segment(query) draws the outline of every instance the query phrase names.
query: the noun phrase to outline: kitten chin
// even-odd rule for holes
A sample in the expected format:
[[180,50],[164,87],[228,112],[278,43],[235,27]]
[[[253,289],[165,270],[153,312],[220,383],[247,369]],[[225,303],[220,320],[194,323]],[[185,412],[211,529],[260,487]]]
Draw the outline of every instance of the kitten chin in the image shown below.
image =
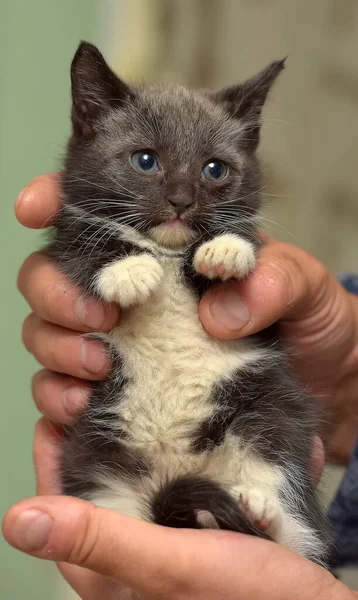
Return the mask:
[[161,224],[150,229],[147,235],[156,242],[160,246],[176,249],[180,249],[193,242],[199,237],[199,234],[192,229],[179,223],[174,225]]

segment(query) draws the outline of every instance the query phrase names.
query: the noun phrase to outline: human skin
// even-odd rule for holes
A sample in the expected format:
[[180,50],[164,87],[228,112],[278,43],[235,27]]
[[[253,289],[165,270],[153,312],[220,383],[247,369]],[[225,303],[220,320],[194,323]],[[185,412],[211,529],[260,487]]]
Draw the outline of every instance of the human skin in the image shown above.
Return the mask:
[[[134,520],[76,499],[59,497],[57,465],[60,451],[61,430],[42,418],[36,427],[34,450],[39,497],[27,500],[10,509],[4,521],[4,535],[12,545],[33,555],[61,562],[60,569],[84,600],[135,598],[135,593],[141,598],[251,599],[274,600],[298,597],[304,599],[354,598],[358,595],[349,590],[321,568],[275,544],[241,535],[221,532],[170,530]],[[319,261],[298,248],[269,239],[262,251],[255,271],[246,281],[220,285],[203,298],[200,305],[200,317],[204,327],[218,338],[229,339],[247,336],[280,319],[283,338],[292,351],[298,374],[311,389],[325,397],[336,419],[327,445],[331,459],[343,463],[348,459],[358,428],[358,402],[354,392],[358,382],[358,300],[344,289]],[[62,276],[44,255],[37,253],[26,260],[19,274],[19,288],[34,311],[24,323],[23,337],[25,345],[45,367],[33,379],[33,392],[37,406],[47,419],[59,423],[69,423],[84,406],[89,392],[88,381],[105,377],[110,366],[104,350],[97,342],[83,340],[80,333],[96,330],[109,330],[120,318],[117,308],[93,303],[83,305],[80,292]],[[24,191],[16,205],[17,219],[27,227],[40,228],[52,222],[60,206],[56,174],[36,178]],[[317,444],[313,466],[319,473],[322,453]],[[45,534],[46,523],[50,525],[49,538]],[[25,533],[26,521],[31,533]]]

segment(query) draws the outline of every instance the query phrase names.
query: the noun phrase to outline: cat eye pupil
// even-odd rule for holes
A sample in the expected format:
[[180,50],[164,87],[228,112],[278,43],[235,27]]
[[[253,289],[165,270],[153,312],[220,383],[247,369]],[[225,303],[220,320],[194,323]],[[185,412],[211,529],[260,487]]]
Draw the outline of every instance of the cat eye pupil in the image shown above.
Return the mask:
[[217,160],[212,160],[205,164],[202,170],[202,174],[205,179],[214,181],[219,180],[224,178],[227,172],[227,168],[225,164],[221,161]]
[[150,169],[148,170],[152,169],[155,163],[155,159],[154,156],[148,153],[142,153],[139,158],[138,161],[141,168],[145,170]]
[[211,162],[213,163],[209,163],[208,168],[209,171],[211,176],[215,178],[220,178],[222,175],[223,169],[221,163],[217,162]]
[[155,154],[151,152],[145,151],[139,151],[141,152],[136,152],[131,155],[130,160],[133,167],[136,171],[150,174],[155,173],[159,171],[159,163],[157,158]]

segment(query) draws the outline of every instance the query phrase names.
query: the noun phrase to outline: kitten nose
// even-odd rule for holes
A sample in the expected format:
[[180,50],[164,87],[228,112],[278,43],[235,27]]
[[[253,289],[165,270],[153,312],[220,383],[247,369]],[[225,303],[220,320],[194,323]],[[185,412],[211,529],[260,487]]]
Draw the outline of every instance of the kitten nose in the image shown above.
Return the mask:
[[178,193],[173,194],[169,195],[168,194],[167,199],[169,203],[175,210],[178,216],[180,216],[189,208],[195,203],[192,197],[186,194]]

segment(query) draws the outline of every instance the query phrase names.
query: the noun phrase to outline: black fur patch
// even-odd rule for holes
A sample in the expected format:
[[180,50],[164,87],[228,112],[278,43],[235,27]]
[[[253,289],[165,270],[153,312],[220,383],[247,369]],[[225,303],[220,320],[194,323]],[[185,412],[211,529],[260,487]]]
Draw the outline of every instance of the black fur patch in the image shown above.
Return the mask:
[[91,493],[99,488],[98,474],[117,477],[123,480],[134,477],[139,478],[150,472],[150,467],[144,456],[131,452],[123,442],[125,438],[125,434],[118,423],[118,417],[113,408],[118,407],[124,387],[128,382],[121,375],[122,371],[121,360],[117,355],[112,355],[112,370],[107,380],[92,384],[92,393],[87,407],[72,427],[67,427],[67,435],[64,441],[64,450],[62,462],[62,478],[63,492],[68,495],[84,497],[90,497]]
[[161,489],[157,492],[151,504],[154,522],[160,525],[171,527],[200,529],[201,527],[198,521],[197,512],[203,510],[208,511],[214,518],[220,529],[233,531],[257,536],[266,539],[270,539],[269,537],[253,525],[230,495],[218,485],[212,481],[196,476],[182,476],[163,485]]

